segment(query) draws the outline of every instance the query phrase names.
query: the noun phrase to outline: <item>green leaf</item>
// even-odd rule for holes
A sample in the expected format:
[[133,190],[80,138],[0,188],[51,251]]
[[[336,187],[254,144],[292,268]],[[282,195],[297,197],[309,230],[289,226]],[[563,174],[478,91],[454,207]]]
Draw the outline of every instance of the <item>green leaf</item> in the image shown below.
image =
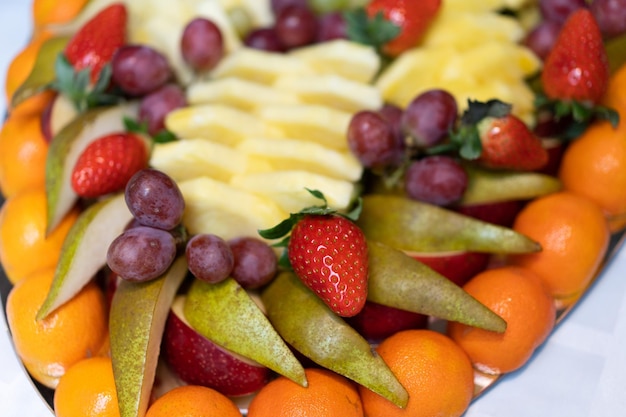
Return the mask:
[[397,37],[401,31],[400,27],[385,18],[383,13],[379,12],[370,18],[364,8],[357,8],[357,9],[345,11],[343,15],[346,22],[346,33],[348,38],[352,41],[367,45],[372,46],[380,52],[382,46]]
[[459,155],[463,158],[469,160],[474,160],[479,158],[482,152],[482,145],[477,127],[473,125],[464,130],[464,139],[462,144],[459,150]]

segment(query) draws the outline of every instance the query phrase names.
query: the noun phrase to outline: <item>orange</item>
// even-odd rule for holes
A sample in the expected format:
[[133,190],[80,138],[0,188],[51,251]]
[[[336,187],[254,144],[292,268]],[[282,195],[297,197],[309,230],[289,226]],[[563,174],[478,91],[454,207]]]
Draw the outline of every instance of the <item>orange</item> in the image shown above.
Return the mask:
[[57,0],[34,0],[32,4],[32,12],[34,25],[38,28],[50,24],[56,24],[68,22],[78,15],[80,11],[81,11],[89,0],[65,0],[61,1]]
[[540,279],[530,270],[515,266],[506,266],[487,270],[478,274],[464,285],[465,290],[501,317],[507,322],[507,329],[502,333],[493,332],[454,322],[448,323],[448,333],[468,354],[475,368],[483,372],[493,374],[504,373],[516,370],[527,362],[537,347],[543,343],[555,326],[556,310],[554,302],[545,289]]
[[40,117],[33,115],[22,116],[11,114],[7,119],[0,132],[0,189],[5,197],[10,197],[22,191],[33,188],[43,189],[45,185],[45,168],[48,149],[48,144],[44,138],[41,130]]
[[46,236],[46,198],[45,191],[41,189],[33,189],[13,196],[7,199],[0,210],[0,260],[10,282],[15,283],[33,273],[41,270],[45,270],[56,266],[58,262],[65,237],[78,216],[78,210],[71,211],[51,233]]
[[53,388],[57,385],[60,377],[73,365],[82,359],[97,355],[105,341],[108,330],[107,323],[107,311],[102,290],[93,282],[84,287],[77,295],[54,311],[44,320],[36,320],[36,315],[48,292],[54,276],[54,268],[48,268],[16,283],[9,293],[6,305],[6,315],[16,351],[26,367],[34,378],[46,386]]
[[54,394],[55,417],[119,417],[120,413],[111,360],[109,357],[94,357],[81,360],[71,366],[60,379]]
[[582,135],[572,142],[565,150],[559,172],[559,176],[565,189],[586,197],[600,206],[608,218],[626,214],[626,105],[625,103],[623,117],[618,127],[614,129],[608,121],[598,121],[589,126]]
[[551,294],[565,304],[584,290],[596,273],[606,253],[610,237],[610,233],[606,219],[598,205],[586,198],[568,191],[564,191],[545,196],[532,201],[520,211],[513,225],[514,230],[526,235],[541,244],[542,250],[536,253],[511,256],[511,263],[527,268],[540,277]]
[[251,402],[248,409],[248,417],[338,417],[363,417],[363,410],[360,398],[355,384],[346,378],[326,369],[307,368],[305,371],[308,382],[308,387],[303,387],[283,376],[272,381],[263,387],[256,395]]
[[623,64],[612,74],[609,80],[606,93],[603,98],[602,103],[604,106],[615,109],[619,113],[622,120],[626,120],[626,64]]
[[474,389],[474,373],[470,360],[464,351],[446,335],[431,330],[420,329],[401,331],[387,338],[378,346],[377,351],[397,377],[409,394],[409,402],[403,410],[379,395],[363,387],[359,388],[366,416],[376,417],[380,416],[389,417],[403,416],[420,417],[442,416],[453,417],[461,416],[470,404]]
[[208,387],[193,385],[185,385],[173,389],[167,392],[156,400],[148,409],[145,417],[171,417],[175,416],[188,417],[243,417],[238,408],[231,399],[217,391]]

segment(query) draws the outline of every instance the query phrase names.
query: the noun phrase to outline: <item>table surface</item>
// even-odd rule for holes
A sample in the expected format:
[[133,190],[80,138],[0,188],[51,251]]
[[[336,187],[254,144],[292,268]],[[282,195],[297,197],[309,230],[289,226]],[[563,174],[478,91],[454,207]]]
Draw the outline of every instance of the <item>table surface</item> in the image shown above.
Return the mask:
[[[524,368],[503,378],[491,389],[472,404],[464,417],[612,417],[626,415],[626,306],[626,250],[622,250],[612,260],[583,300],[557,329]],[[1,319],[0,327],[0,417],[42,417],[51,415],[47,405],[41,400],[17,359],[11,343],[6,321]],[[31,28],[29,0],[3,0],[0,4],[0,77],[3,97],[6,70],[11,60],[27,42]],[[0,114],[4,114],[6,103],[0,99]]]

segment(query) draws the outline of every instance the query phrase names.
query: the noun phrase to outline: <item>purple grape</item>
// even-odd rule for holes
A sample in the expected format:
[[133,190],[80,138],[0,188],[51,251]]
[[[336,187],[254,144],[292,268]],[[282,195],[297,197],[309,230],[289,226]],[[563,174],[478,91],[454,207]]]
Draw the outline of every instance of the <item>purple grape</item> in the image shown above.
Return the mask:
[[349,147],[353,154],[358,158],[362,165],[368,168],[383,168],[388,166],[397,164],[401,159],[404,149],[403,144],[398,138],[394,132],[393,126],[380,114],[373,111],[365,110],[354,114],[349,125],[347,135],[347,139]]
[[113,82],[128,94],[135,96],[142,96],[152,92],[164,85],[167,81],[171,79],[173,74],[168,61],[165,56],[156,50],[150,47],[141,45],[126,45],[119,48],[115,53],[111,62]]
[[224,40],[220,28],[211,20],[204,18],[196,18],[187,24],[183,31],[181,42],[181,50],[183,58],[187,64],[197,71],[204,72],[212,69],[217,65],[224,55]]
[[141,282],[151,280],[160,276],[167,270],[174,260],[176,255],[176,245],[174,237],[167,231],[145,226],[140,226],[127,229],[112,242],[107,251],[107,264],[112,271],[124,279],[136,282]]
[[275,29],[278,37],[281,43],[286,49],[290,49],[314,43],[317,37],[318,24],[316,15],[308,8],[295,5],[284,7],[276,18]]
[[321,15],[318,19],[318,27],[317,42],[325,42],[338,39],[347,39],[346,26],[346,22],[341,12],[332,12]]
[[385,103],[378,113],[390,124],[395,135],[400,143],[404,143],[404,135],[402,127],[402,121],[404,110],[397,106],[389,103]]
[[165,129],[165,117],[173,110],[187,106],[187,102],[185,93],[177,84],[167,84],[157,90],[143,97],[140,103],[138,118],[140,122],[147,124],[148,133],[153,136]]
[[167,230],[171,230],[181,223],[185,205],[182,194],[175,181],[166,174],[155,169],[148,168],[139,171],[130,178],[125,190],[125,197],[126,203],[134,217],[141,225]]
[[580,8],[587,7],[586,0],[539,0],[539,9],[544,19],[556,22],[562,24],[566,21],[569,15]]
[[188,242],[186,246],[185,252],[189,270],[198,279],[211,283],[217,283],[227,279],[234,267],[234,255],[229,245],[221,238],[215,235],[207,234],[200,234],[192,237]]
[[249,32],[244,39],[244,44],[251,48],[271,52],[284,52],[285,48],[282,44],[274,28],[258,28],[260,29],[255,29]]
[[552,49],[563,24],[548,20],[544,20],[537,25],[534,29],[529,32],[523,42],[523,44],[533,51],[538,57],[544,60]]
[[440,206],[447,206],[459,200],[463,195],[467,187],[468,181],[468,176],[465,170],[457,161],[450,157],[444,156],[431,156],[412,162],[407,170],[405,180],[405,191],[409,198]]
[[458,110],[456,99],[449,92],[439,89],[431,89],[420,94],[411,101],[404,111],[402,123],[404,133],[412,138],[411,143],[419,147],[429,147],[438,144],[444,139],[455,124],[458,117]]
[[286,7],[294,5],[301,7],[308,7],[308,0],[270,0],[270,6],[273,13],[276,16]]
[[590,5],[590,10],[595,18],[602,33],[607,38],[612,38],[620,35],[626,33],[626,0],[593,0]]
[[242,237],[233,239],[228,242],[234,256],[234,265],[231,276],[243,287],[250,289],[258,288],[270,282],[276,275],[278,268],[278,262],[277,257],[274,251],[266,242],[256,238],[250,237]]

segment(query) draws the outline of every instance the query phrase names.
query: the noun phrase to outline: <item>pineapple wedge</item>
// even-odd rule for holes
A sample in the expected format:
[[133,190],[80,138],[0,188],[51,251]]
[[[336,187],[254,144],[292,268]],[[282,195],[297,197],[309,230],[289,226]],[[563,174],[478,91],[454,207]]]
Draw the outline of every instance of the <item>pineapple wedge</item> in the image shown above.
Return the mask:
[[267,161],[275,170],[304,170],[337,179],[349,181],[356,181],[360,179],[363,169],[361,165],[351,152],[328,148],[315,142],[287,139],[277,139],[257,137],[248,137],[237,145],[236,149],[252,157]]
[[295,106],[268,106],[257,109],[254,114],[270,126],[283,132],[285,136],[297,140],[311,141],[332,149],[343,150],[348,150],[346,134],[352,115],[348,112],[319,105],[302,105]]
[[297,95],[287,90],[283,90],[271,87],[264,84],[235,77],[228,77],[219,79],[196,83],[190,86],[187,92],[187,98],[190,104],[200,104],[215,103],[234,107],[244,111],[252,111],[257,108],[269,105],[294,105],[301,102]]
[[207,104],[178,109],[168,114],[165,121],[166,128],[181,138],[200,138],[212,140],[230,146],[234,146],[245,138],[254,135],[262,135],[268,137],[281,137],[285,135],[277,128],[269,126],[256,116],[233,107],[217,104]]
[[305,188],[318,190],[324,193],[329,206],[338,210],[346,209],[356,193],[356,186],[352,182],[336,179],[306,171],[299,170],[277,171],[253,174],[234,175],[229,183],[237,188],[250,192],[261,194],[273,200],[286,212],[295,213],[304,208],[319,204],[319,200],[311,195]]
[[266,197],[239,189],[227,184],[208,177],[199,177],[194,179],[183,181],[178,184],[185,200],[186,206],[182,222],[187,228],[190,234],[211,233],[220,236],[226,240],[242,236],[248,236],[259,237],[257,230],[272,227],[289,216],[275,202]]
[[280,78],[272,85],[279,91],[286,93],[292,92],[305,103],[321,105],[352,113],[369,109],[379,109],[383,105],[381,96],[377,88],[369,84],[358,82],[340,76],[330,75],[315,75],[311,76],[289,75]]

